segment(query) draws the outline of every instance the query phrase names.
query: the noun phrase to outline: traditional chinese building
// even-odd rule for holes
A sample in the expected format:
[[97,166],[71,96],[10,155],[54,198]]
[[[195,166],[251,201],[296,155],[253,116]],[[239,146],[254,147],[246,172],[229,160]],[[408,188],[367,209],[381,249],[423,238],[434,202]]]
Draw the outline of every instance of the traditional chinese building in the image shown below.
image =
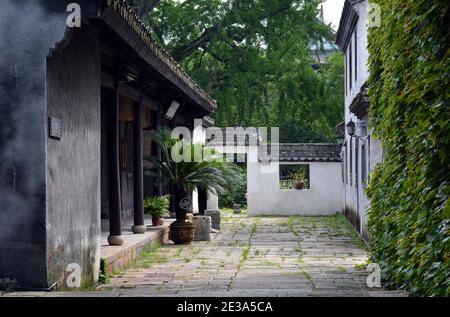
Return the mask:
[[0,17],[1,42],[0,79],[1,114],[0,119],[0,247],[0,279],[13,279],[23,288],[46,289],[58,285],[62,288],[67,266],[73,262],[81,267],[82,279],[85,284],[96,282],[99,272],[100,226],[101,218],[109,219],[109,245],[122,245],[122,221],[130,217],[134,222],[133,231],[137,234],[145,231],[142,202],[145,195],[157,195],[169,190],[154,184],[152,177],[143,177],[143,156],[158,155],[158,150],[149,138],[148,131],[159,126],[184,126],[193,131],[195,118],[200,119],[211,114],[216,107],[215,103],[174,61],[165,51],[152,41],[148,30],[122,0],[97,1],[85,0],[77,1],[81,10],[81,27],[67,27],[69,1],[52,0],[26,1],[7,0],[2,2]]
[[[367,212],[371,204],[364,191],[368,182],[369,173],[378,163],[382,162],[382,147],[381,140],[373,135],[368,126],[369,120],[368,110],[369,106],[367,91],[367,81],[369,76],[368,67],[368,9],[369,5],[367,0],[346,0],[344,6],[337,35],[336,42],[345,57],[345,124],[346,130],[342,153],[343,159],[343,180],[344,184],[343,211],[347,217],[364,239],[368,240],[367,223]],[[339,126],[338,130],[342,131],[343,126]]]

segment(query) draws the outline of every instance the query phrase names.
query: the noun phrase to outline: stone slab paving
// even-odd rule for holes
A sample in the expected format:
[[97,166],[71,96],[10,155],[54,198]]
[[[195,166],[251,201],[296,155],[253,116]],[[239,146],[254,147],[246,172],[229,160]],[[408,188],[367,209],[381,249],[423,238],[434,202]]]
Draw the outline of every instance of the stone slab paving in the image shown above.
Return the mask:
[[372,288],[367,287],[366,281],[367,275],[366,271],[355,268],[356,264],[363,263],[368,259],[364,244],[356,235],[341,216],[329,217],[254,218],[235,216],[224,217],[222,232],[214,234],[210,243],[194,243],[190,246],[163,246],[155,252],[166,258],[160,263],[156,263],[147,268],[135,267],[124,274],[111,278],[110,283],[99,287],[100,291],[117,293],[121,296],[218,296],[222,297],[237,296],[407,296],[404,292]]
[[47,296],[165,296],[196,297],[208,296],[219,297],[334,296],[408,296],[404,291],[391,291],[381,288],[369,288],[366,282],[367,274],[365,269],[358,269],[355,265],[363,263],[368,259],[364,244],[341,215],[330,217],[248,218],[243,215],[228,215],[223,218],[222,232],[212,234],[212,242],[196,242],[188,246],[165,245],[148,252],[129,269],[123,272],[117,272],[110,280],[108,284],[101,285],[96,291],[72,293],[46,293]]

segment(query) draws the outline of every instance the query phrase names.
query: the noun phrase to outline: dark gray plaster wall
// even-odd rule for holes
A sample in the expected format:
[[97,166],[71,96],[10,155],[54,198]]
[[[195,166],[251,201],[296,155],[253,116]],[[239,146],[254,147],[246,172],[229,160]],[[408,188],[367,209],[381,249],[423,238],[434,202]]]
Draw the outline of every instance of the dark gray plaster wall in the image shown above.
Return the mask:
[[46,72],[45,61],[51,47],[63,39],[65,28],[65,13],[50,13],[36,1],[2,0],[0,12],[0,242],[0,283],[8,279],[17,282],[16,286],[38,288],[47,287],[46,262],[45,189],[45,80]]
[[66,288],[67,265],[73,263],[80,265],[82,269],[82,282],[92,284],[98,277],[100,258],[100,200],[101,116],[101,81],[100,46],[99,35],[95,29],[86,25],[74,32],[68,45],[53,58],[48,59],[47,68],[47,118],[53,116],[63,121],[63,135],[61,140],[46,137],[47,153],[47,251],[48,278],[50,283],[58,282],[61,289]]
[[[3,282],[13,280],[16,286],[26,288],[46,288],[50,286],[47,274],[47,231],[52,230],[46,224],[46,81],[46,59],[55,45],[63,40],[66,31],[67,5],[70,0],[0,0],[0,219],[0,288],[4,286]],[[97,12],[97,1],[81,0],[84,16]]]

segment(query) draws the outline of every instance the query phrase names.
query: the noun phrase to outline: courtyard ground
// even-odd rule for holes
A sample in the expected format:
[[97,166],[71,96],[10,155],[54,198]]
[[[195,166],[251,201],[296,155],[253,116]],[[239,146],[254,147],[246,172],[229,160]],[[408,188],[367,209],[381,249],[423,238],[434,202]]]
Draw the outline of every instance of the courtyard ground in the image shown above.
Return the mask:
[[218,297],[241,296],[245,297],[300,296],[406,296],[402,291],[389,291],[382,288],[369,288],[366,281],[368,274],[366,270],[367,253],[364,242],[360,240],[345,218],[341,215],[326,217],[275,217],[247,218],[245,214],[234,215],[228,211],[222,214],[222,232],[213,234],[212,242],[196,242],[190,245],[179,246],[171,245],[155,246],[145,252],[142,257],[134,262],[130,268],[122,272],[116,272],[103,284],[94,291],[70,293],[45,293],[38,296],[171,296],[189,297],[208,296]]
[[123,272],[117,272],[107,283],[98,288],[102,291],[124,296],[221,296],[399,296],[405,293],[377,288],[368,288],[366,280],[368,274],[365,267],[367,259],[366,247],[342,215],[327,217],[279,217],[247,218],[244,214],[236,216],[226,211],[223,215],[222,232],[213,235],[212,242],[197,242],[187,246],[166,245],[148,250],[141,259],[135,262],[131,268]]

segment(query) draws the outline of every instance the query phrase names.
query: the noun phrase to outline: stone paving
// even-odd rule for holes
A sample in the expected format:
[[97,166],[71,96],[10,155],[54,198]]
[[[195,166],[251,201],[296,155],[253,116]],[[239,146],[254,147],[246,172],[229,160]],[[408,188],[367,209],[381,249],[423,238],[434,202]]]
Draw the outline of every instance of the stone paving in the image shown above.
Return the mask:
[[389,291],[382,288],[368,288],[366,281],[368,274],[362,264],[368,259],[365,246],[345,219],[340,215],[329,217],[294,217],[248,218],[243,215],[233,215],[228,213],[223,216],[223,227],[220,233],[213,234],[211,242],[196,242],[188,246],[165,245],[148,251],[127,270],[123,272],[115,272],[107,284],[101,285],[96,291],[63,293],[45,293],[37,296],[169,296],[192,297],[211,296],[216,297],[335,296],[406,296],[406,293],[399,291]]
[[366,287],[367,272],[361,265],[368,259],[364,244],[341,215],[330,217],[253,218],[229,215],[223,218],[223,228],[221,232],[213,235],[213,241],[206,243],[196,242],[189,246],[166,245],[148,253],[130,269],[111,278],[109,283],[98,288],[103,292],[111,292],[119,296],[179,296],[183,297],[204,296],[224,297],[229,296],[405,296],[403,292]]

